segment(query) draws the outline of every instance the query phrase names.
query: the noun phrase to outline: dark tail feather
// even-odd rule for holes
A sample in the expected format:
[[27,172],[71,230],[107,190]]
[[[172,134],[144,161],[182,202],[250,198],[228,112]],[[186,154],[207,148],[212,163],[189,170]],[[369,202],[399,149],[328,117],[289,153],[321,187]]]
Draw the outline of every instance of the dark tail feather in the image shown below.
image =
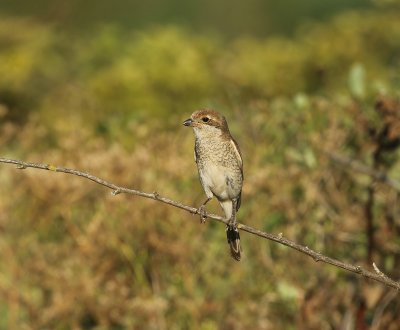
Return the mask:
[[230,247],[231,256],[237,261],[240,261],[241,257],[240,234],[239,236],[239,230],[235,227],[227,226],[226,230],[227,238],[228,243]]

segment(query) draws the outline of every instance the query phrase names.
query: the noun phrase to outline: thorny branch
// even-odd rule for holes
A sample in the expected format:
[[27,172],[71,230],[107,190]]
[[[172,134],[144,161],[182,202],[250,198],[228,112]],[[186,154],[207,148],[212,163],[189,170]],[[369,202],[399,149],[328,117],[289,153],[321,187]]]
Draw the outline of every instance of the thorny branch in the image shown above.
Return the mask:
[[[237,227],[241,230],[258,236],[281,244],[289,247],[311,257],[314,261],[326,263],[360,275],[366,278],[374,280],[394,289],[400,290],[400,282],[395,281],[380,271],[378,267],[373,263],[375,273],[367,270],[361,267],[350,264],[331,258],[313,250],[306,246],[301,245],[286,238],[282,234],[276,235],[264,232],[246,225],[239,223]],[[56,172],[60,172],[78,176],[91,180],[112,190],[113,196],[122,193],[135,195],[151,199],[179,208],[194,214],[200,214],[199,209],[189,206],[162,196],[158,192],[148,193],[119,186],[106,181],[91,174],[72,169],[46,164],[34,163],[30,163],[18,160],[9,159],[0,157],[0,162],[16,165],[18,169],[34,168]],[[227,224],[227,220],[220,216],[209,213],[205,213],[206,217],[214,220],[220,222]]]

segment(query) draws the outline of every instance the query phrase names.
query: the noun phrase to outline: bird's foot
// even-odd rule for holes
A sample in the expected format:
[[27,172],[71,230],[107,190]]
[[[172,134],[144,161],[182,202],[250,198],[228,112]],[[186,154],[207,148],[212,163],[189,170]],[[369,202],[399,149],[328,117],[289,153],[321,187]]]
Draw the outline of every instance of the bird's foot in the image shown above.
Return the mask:
[[202,224],[206,222],[207,217],[205,209],[205,205],[204,204],[202,205],[198,208],[198,212],[200,216],[200,224]]
[[233,229],[237,228],[237,224],[236,217],[231,217],[228,222],[227,226],[232,229]]

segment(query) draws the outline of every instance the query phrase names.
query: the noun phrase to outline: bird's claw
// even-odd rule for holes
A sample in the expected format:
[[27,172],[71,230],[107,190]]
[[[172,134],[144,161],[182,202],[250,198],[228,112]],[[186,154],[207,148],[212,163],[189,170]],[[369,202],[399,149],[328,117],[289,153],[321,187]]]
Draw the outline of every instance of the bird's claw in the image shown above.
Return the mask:
[[227,226],[232,229],[236,229],[237,227],[237,223],[236,218],[230,218],[228,222]]
[[201,224],[205,223],[207,218],[205,210],[205,206],[203,205],[202,205],[198,208],[198,212],[200,216],[200,222]]

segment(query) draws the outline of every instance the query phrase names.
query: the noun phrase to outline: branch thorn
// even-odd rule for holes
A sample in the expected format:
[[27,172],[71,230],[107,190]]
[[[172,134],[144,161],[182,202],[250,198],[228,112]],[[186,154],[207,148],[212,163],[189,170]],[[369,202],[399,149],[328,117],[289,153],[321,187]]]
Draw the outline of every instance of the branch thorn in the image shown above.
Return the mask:
[[121,190],[120,189],[116,189],[114,190],[110,193],[114,196],[115,196],[121,193]]
[[389,277],[385,275],[377,266],[373,261],[372,265],[376,273],[383,278],[386,279]]

